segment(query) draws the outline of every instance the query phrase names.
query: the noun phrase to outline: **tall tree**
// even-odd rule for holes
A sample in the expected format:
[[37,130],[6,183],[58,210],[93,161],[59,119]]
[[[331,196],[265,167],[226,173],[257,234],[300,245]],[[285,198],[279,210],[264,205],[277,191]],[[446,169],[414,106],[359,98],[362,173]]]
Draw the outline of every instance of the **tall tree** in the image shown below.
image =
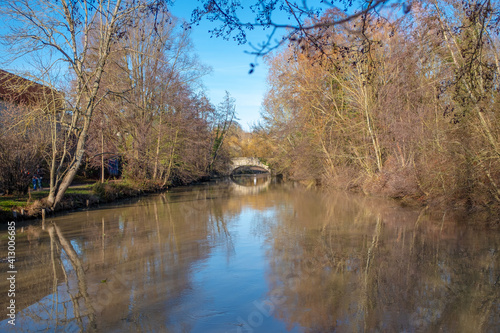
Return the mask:
[[209,167],[209,171],[212,172],[216,164],[221,158],[221,153],[224,141],[235,118],[236,113],[235,104],[235,99],[226,91],[223,101],[218,106],[211,115],[211,121],[210,121],[212,128],[211,130],[212,134],[212,150]]
[[[209,68],[201,64],[193,52],[189,31],[183,28],[179,20],[168,13],[154,13],[138,11],[132,20],[131,25],[120,40],[113,44],[112,51],[105,70],[109,74],[102,82],[100,95],[104,95],[110,91],[114,92],[112,98],[108,98],[99,106],[99,111],[106,115],[106,131],[110,133],[109,137],[114,138],[119,155],[123,157],[125,175],[137,179],[151,179],[157,183],[167,184],[176,163],[174,159],[182,148],[178,146],[184,142],[185,136],[194,134],[189,129],[185,118],[191,118],[193,129],[201,118],[200,110],[194,106],[198,97],[194,92],[201,87],[200,78],[209,72]],[[93,147],[101,147],[101,134],[96,134],[92,140],[97,142]],[[169,23],[161,25],[155,24],[155,20]],[[94,127],[98,129],[100,123],[95,123]],[[96,150],[93,155],[100,154]]]
[[[82,162],[86,147],[87,138],[94,111],[101,101],[103,96],[99,96],[99,90],[111,49],[112,44],[122,37],[125,31],[129,28],[132,16],[138,9],[146,11],[159,11],[165,9],[165,1],[143,0],[129,2],[120,0],[72,1],[65,0],[36,2],[25,0],[18,1],[4,1],[0,10],[0,14],[8,28],[3,37],[4,42],[11,46],[11,52],[20,56],[35,53],[46,60],[48,69],[65,66],[74,82],[74,90],[71,95],[67,95],[65,117],[69,120],[63,123],[63,116],[56,120],[62,126],[56,126],[52,129],[57,132],[62,127],[64,131],[52,134],[62,145],[52,145],[53,157],[50,169],[50,191],[47,204],[54,207],[60,202],[75,176]],[[92,53],[96,58],[93,66],[89,66],[88,58]],[[92,38],[96,38],[98,43],[92,43]]]

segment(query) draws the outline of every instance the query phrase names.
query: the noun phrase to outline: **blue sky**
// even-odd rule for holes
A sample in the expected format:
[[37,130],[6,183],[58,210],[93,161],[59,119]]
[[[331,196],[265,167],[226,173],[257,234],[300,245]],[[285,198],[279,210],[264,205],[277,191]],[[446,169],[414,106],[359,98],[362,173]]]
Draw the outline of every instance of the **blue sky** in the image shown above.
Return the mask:
[[[245,52],[252,51],[252,47],[248,44],[257,45],[266,41],[271,31],[257,28],[247,34],[247,44],[240,45],[234,40],[225,40],[221,38],[211,37],[210,30],[217,26],[218,22],[211,22],[204,20],[197,26],[193,26],[191,38],[195,46],[195,51],[198,55],[202,63],[211,67],[213,71],[211,75],[207,76],[203,79],[207,94],[213,104],[217,105],[222,101],[226,90],[236,101],[236,111],[242,128],[247,131],[251,130],[252,125],[259,121],[261,106],[266,90],[266,78],[268,70],[263,59]],[[175,0],[174,5],[170,8],[173,15],[189,21],[193,10],[202,3],[197,0]],[[288,16],[279,10],[272,12],[273,21],[281,23],[296,23],[289,20]],[[301,5],[306,4],[313,7],[327,9],[328,5],[319,0],[299,2]],[[248,10],[239,13],[240,20],[244,22],[252,22],[256,20]],[[250,63],[259,63],[253,73],[249,75]],[[273,41],[281,36],[287,31],[279,30],[273,37]],[[255,3],[253,1],[243,0],[241,2],[248,6],[247,2]],[[343,8],[342,1],[337,1],[338,5]],[[357,4],[358,0],[353,0]]]
[[[252,125],[260,119],[260,108],[266,89],[266,81],[267,69],[262,58],[257,58],[244,52],[252,50],[249,44],[238,45],[236,41],[213,37],[208,31],[218,23],[203,21],[197,26],[193,26],[191,38],[195,47],[194,52],[199,55],[200,62],[212,68],[212,73],[203,78],[207,95],[213,104],[217,105],[222,101],[226,90],[236,101],[236,111],[239,122],[244,130],[249,131]],[[200,3],[195,0],[177,0],[171,10],[174,16],[189,20],[193,9]],[[249,36],[249,42],[255,45],[265,40],[269,32],[255,29]],[[249,75],[250,63],[259,63],[253,73]]]

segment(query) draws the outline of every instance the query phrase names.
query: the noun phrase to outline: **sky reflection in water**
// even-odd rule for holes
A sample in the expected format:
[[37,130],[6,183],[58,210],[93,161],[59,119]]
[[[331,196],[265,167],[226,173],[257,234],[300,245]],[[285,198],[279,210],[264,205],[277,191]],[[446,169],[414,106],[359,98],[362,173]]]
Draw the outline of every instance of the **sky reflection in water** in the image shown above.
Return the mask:
[[[43,230],[32,228],[29,232],[40,235],[39,241],[19,237],[18,244],[17,319],[15,331],[24,332],[42,330],[68,332],[88,331],[107,332],[135,331],[148,332],[269,332],[437,331],[452,332],[460,331],[489,332],[499,328],[499,232],[473,228],[446,215],[434,216],[425,210],[417,211],[400,208],[391,202],[338,193],[326,194],[289,185],[281,185],[264,178],[247,178],[238,184],[224,183],[176,189],[171,192],[92,210],[73,213],[52,219]],[[0,332],[11,328],[5,320],[0,323]],[[0,281],[0,290],[7,290],[6,281]],[[5,310],[7,299],[2,297],[1,304]]]

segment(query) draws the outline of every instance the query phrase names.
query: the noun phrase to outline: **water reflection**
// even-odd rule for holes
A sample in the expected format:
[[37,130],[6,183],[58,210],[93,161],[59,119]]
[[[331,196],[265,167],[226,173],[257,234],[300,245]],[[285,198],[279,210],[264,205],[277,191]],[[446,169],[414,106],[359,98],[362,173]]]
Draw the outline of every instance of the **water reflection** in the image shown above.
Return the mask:
[[276,178],[272,178],[269,174],[254,174],[250,175],[231,176],[231,188],[234,194],[245,195],[254,195],[268,189],[270,184],[271,184],[272,180],[276,183]]
[[276,316],[286,321],[289,327],[298,324],[312,332],[398,332],[405,331],[492,332],[499,328],[500,275],[498,254],[499,238],[483,231],[466,229],[443,215],[439,220],[431,217],[424,209],[418,213],[395,208],[384,208],[368,199],[346,200],[337,195],[320,197],[303,195],[300,200],[296,200],[291,210],[281,211],[277,219],[281,222],[272,228],[273,242],[268,254],[270,265],[268,276],[272,292],[281,294],[287,300],[276,310]]
[[[448,215],[433,216],[425,210],[416,211],[399,208],[389,202],[337,193],[329,195],[276,183],[268,177],[255,180],[250,176],[237,184],[229,182],[179,189],[160,195],[59,217],[47,222],[44,227],[30,227],[25,238],[18,238],[17,324],[13,331],[110,332],[134,331],[149,332],[268,332],[449,331],[493,332],[500,325],[499,294],[500,271],[498,232],[486,231],[458,223]],[[13,328],[4,320],[0,324],[0,331]],[[6,282],[4,278],[0,282],[0,292],[8,290]],[[8,299],[1,296],[0,304],[5,310]],[[7,246],[2,240],[0,248],[3,252]]]

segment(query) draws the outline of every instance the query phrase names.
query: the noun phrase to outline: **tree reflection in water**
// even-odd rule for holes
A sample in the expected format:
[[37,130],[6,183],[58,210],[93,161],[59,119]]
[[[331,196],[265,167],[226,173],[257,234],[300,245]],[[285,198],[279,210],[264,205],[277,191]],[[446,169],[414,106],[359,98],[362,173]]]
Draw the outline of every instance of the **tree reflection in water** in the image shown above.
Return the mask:
[[[47,287],[37,296],[22,292],[18,297],[22,311],[18,315],[18,327],[22,327],[21,331],[46,330],[72,332],[97,330],[126,331],[132,330],[165,331],[167,326],[189,331],[189,323],[175,322],[165,322],[169,309],[175,308],[184,291],[191,288],[189,274],[193,264],[209,256],[211,247],[226,246],[229,255],[235,250],[227,226],[232,217],[221,207],[220,202],[230,194],[223,190],[215,192],[210,188],[204,191],[180,190],[171,194],[163,194],[153,199],[144,198],[134,205],[77,213],[78,220],[67,217],[57,218],[58,222],[48,223],[37,248],[30,246],[28,242],[19,242],[20,252],[30,263],[19,268],[31,276],[19,285],[19,290],[36,289],[38,281],[42,278]],[[38,258],[41,252],[43,261],[28,258]],[[9,327],[5,322],[0,328]]]
[[281,211],[281,216],[276,217],[283,223],[274,225],[272,245],[268,253],[271,266],[268,276],[271,292],[278,293],[286,299],[274,314],[287,322],[289,328],[299,325],[311,332],[373,332],[378,331],[393,332],[410,331],[487,332],[494,331],[500,324],[498,308],[500,299],[499,278],[498,237],[489,237],[482,231],[467,232],[466,227],[447,220],[445,213],[440,221],[434,220],[425,209],[418,214],[396,208],[382,208],[367,198],[347,199],[341,195],[320,196],[303,195],[294,201],[293,209]]
[[[437,217],[425,210],[417,211],[400,208],[390,202],[340,193],[326,194],[289,184],[281,185],[264,178],[252,186],[239,186],[260,191],[242,191],[230,182],[174,190],[163,194],[58,217],[46,223],[45,230],[31,227],[29,240],[20,236],[16,252],[18,273],[16,300],[18,331],[111,332],[135,331],[238,332],[284,331],[303,332],[445,331],[452,332],[490,332],[499,327],[499,283],[500,269],[498,233],[456,222],[448,213]],[[0,332],[9,328],[5,320],[0,323]],[[0,290],[6,290],[6,281],[0,280]],[[0,303],[5,308],[7,299],[2,297]]]

